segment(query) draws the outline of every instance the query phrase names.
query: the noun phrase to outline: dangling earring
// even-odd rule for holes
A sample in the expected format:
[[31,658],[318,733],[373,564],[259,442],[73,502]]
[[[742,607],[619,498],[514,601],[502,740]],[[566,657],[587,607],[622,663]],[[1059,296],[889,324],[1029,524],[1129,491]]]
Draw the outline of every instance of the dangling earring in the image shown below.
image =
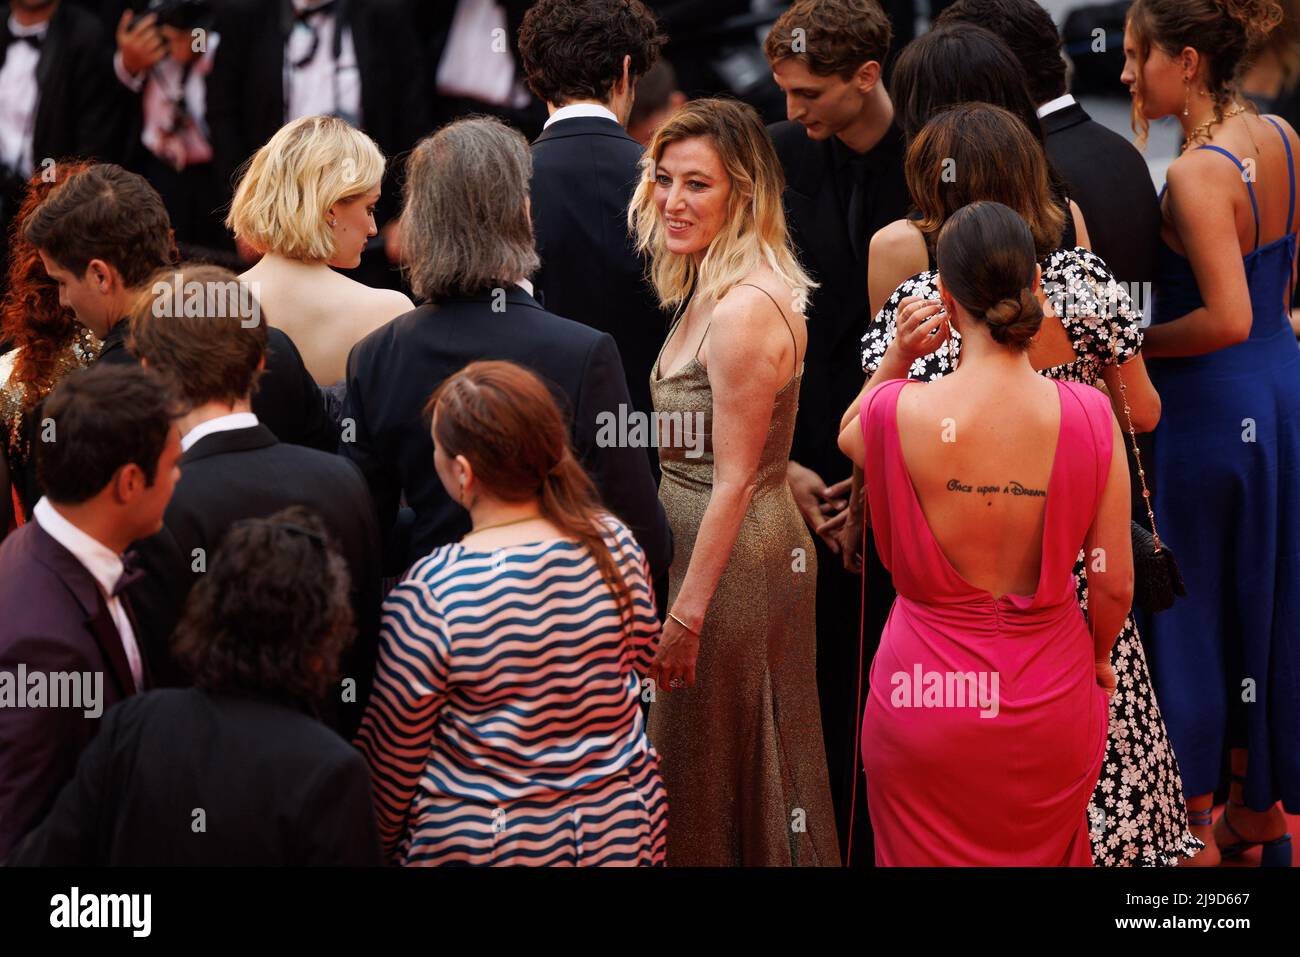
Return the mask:
[[[949,354],[952,360],[952,371],[956,373],[958,366],[959,358],[955,341],[953,337],[953,332],[950,314],[945,320],[947,327],[947,343]],[[945,307],[945,313],[947,312]]]
[[1185,117],[1189,116],[1189,105],[1190,91],[1189,78],[1185,76],[1184,80],[1185,86],[1185,102],[1182,114]]

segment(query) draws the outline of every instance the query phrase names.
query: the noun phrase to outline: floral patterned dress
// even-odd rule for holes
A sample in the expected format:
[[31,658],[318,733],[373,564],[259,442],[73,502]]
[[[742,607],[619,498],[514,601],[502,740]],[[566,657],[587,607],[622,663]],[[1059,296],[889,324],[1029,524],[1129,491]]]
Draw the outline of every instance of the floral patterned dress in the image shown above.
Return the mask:
[[[1117,693],[1111,700],[1107,750],[1101,775],[1089,805],[1090,831],[1094,862],[1100,866],[1170,866],[1202,849],[1203,843],[1188,831],[1181,777],[1154,692],[1135,622],[1129,615],[1112,651],[1112,663],[1117,679]],[[1096,385],[1105,366],[1124,362],[1136,354],[1142,344],[1141,313],[1101,259],[1082,247],[1057,250],[1042,261],[1042,281],[1049,303],[1071,340],[1077,358],[1040,372],[1050,378]],[[901,300],[912,295],[938,300],[935,271],[929,269],[903,282],[892,294],[863,337],[862,364],[867,374],[874,373],[895,335],[896,313]],[[910,366],[910,378],[935,381],[950,371],[952,359],[960,356],[960,335],[954,330],[952,340]],[[1081,549],[1074,569],[1080,606],[1086,613],[1088,593],[1084,554]]]

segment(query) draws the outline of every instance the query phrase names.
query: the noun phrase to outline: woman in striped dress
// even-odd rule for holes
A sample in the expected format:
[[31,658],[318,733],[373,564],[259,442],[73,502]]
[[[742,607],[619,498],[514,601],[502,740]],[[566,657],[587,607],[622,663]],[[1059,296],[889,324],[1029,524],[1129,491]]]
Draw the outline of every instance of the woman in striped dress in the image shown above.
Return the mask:
[[430,401],[436,469],[449,494],[470,512],[474,529],[458,542],[440,547],[412,567],[386,600],[374,689],[356,742],[370,765],[374,798],[385,854],[403,865],[661,865],[664,861],[667,805],[656,754],[646,738],[640,691],[661,634],[645,557],[626,525],[600,509],[594,487],[570,451],[564,417],[537,375],[511,362],[475,362],[443,383]]

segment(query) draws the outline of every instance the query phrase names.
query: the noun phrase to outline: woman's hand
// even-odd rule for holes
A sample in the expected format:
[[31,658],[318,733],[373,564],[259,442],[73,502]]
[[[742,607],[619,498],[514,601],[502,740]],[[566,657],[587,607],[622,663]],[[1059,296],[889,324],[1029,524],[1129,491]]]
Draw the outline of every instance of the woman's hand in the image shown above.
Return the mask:
[[696,662],[698,657],[700,636],[684,626],[673,617],[669,617],[663,628],[662,636],[651,669],[651,676],[657,687],[669,693],[674,687],[673,681],[680,680],[676,687],[693,687],[695,683]]
[[1108,697],[1114,697],[1117,692],[1117,678],[1109,659],[1100,659],[1095,662],[1095,672],[1098,685],[1107,693]]
[[948,315],[939,301],[911,295],[901,301],[896,312],[895,325],[895,337],[889,348],[895,349],[906,360],[909,367],[915,360],[935,352],[948,338]]

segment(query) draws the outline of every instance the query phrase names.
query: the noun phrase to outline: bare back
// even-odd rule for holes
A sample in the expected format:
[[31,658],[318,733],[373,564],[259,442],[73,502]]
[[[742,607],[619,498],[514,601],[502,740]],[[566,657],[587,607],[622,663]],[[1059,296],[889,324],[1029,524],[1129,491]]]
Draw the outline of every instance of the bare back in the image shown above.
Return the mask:
[[999,598],[1006,593],[1029,596],[1036,591],[1041,570],[1045,508],[1061,424],[1061,407],[1054,381],[1035,376],[1036,381],[1022,378],[1015,386],[958,384],[949,379],[905,387],[898,400],[898,423],[902,456],[923,513],[937,544],[951,566],[970,584]]
[[275,257],[266,257],[240,277],[256,284],[255,291],[268,322],[288,334],[301,353],[305,366],[319,385],[330,385],[344,378],[348,353],[357,342],[392,319],[414,308],[409,298],[399,291],[367,287],[327,267],[293,262]]

